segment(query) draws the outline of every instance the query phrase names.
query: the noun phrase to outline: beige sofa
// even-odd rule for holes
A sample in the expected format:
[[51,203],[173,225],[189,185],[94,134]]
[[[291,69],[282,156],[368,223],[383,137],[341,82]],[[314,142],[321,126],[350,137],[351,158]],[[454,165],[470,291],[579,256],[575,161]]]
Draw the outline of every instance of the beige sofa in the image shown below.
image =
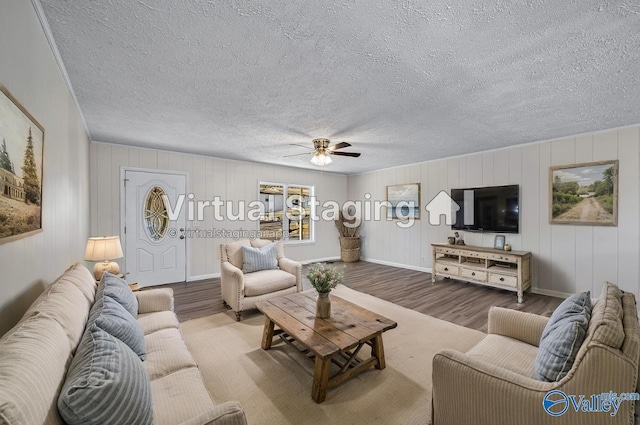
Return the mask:
[[[576,412],[568,398],[567,410],[559,416],[550,416],[542,405],[548,391],[557,390],[567,395],[584,395],[588,397],[612,391],[618,394],[637,392],[640,348],[640,332],[634,294],[621,292],[615,285],[607,284],[593,307],[585,339],[578,352],[575,362],[566,376],[557,382],[542,382],[534,379],[534,365],[541,335],[548,321],[546,317],[495,307],[489,311],[488,336],[467,353],[444,350],[433,358],[433,396],[432,425],[484,424],[563,425],[634,424],[634,401],[622,401],[615,417],[606,412]],[[562,394],[556,393],[550,396],[550,401],[563,400]],[[551,412],[559,414],[564,406],[561,401]]]
[[276,255],[278,269],[257,271],[252,273],[243,273],[243,261],[242,246],[260,248],[274,242],[270,240],[259,239],[251,240],[246,239],[227,244],[220,244],[221,258],[221,288],[223,300],[236,313],[236,320],[241,321],[241,312],[250,309],[254,309],[258,302],[272,298],[302,291],[301,263],[285,258],[282,241],[277,242]]
[[[0,339],[0,425],[65,424],[57,410],[57,399],[73,356],[82,336],[97,289],[93,276],[84,266],[78,264],[71,267],[36,300],[16,326]],[[246,424],[245,414],[237,402],[214,403],[205,387],[201,373],[183,341],[177,318],[173,310],[173,294],[171,288],[135,292],[139,306],[138,322],[144,332],[147,356],[143,364],[150,380],[155,424],[162,425]]]

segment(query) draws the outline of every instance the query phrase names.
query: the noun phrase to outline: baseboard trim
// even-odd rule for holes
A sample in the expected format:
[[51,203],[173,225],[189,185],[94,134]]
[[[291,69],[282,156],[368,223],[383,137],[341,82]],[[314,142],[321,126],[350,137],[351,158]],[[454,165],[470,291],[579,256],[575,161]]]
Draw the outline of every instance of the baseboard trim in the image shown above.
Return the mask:
[[299,262],[304,265],[315,263],[332,262],[341,261],[340,257],[338,256],[336,257],[328,257],[315,259],[307,260],[294,260]]
[[212,274],[189,276],[186,281],[189,282],[203,280],[211,279],[220,277],[221,273],[212,273]]
[[400,268],[418,271],[429,273],[433,270],[430,268],[416,266],[398,263],[382,260],[375,259],[366,257],[362,257],[361,260],[373,263],[390,266]]
[[531,290],[532,293],[549,296],[560,298],[567,298],[574,294],[557,291],[539,288],[536,288],[532,287]]

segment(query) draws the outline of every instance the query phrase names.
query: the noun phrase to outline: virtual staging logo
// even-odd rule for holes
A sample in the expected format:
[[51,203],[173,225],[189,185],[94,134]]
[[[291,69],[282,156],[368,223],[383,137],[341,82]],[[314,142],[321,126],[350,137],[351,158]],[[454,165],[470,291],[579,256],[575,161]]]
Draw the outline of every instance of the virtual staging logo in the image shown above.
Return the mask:
[[547,393],[543,399],[543,409],[550,415],[554,417],[563,416],[571,407],[575,412],[594,413],[608,413],[612,417],[616,416],[623,401],[635,401],[640,400],[640,394],[636,393],[621,393],[620,395],[611,391],[607,393],[595,394],[590,396],[582,395],[568,395],[562,391],[558,390],[552,390]]

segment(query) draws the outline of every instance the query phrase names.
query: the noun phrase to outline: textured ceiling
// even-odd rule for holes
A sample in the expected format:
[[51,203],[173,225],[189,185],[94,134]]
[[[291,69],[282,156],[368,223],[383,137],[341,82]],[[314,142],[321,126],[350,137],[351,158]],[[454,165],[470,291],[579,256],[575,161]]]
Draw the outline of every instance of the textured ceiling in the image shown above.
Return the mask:
[[350,142],[361,158],[336,157],[324,171],[353,173],[610,128],[640,123],[640,2],[634,1],[579,0],[449,1],[396,0],[392,1],[310,1],[239,0],[199,1],[104,0],[98,1],[40,0],[93,139],[97,141],[205,154],[220,157],[316,169],[306,156],[282,158],[288,154],[306,151],[289,143],[309,144],[315,136]]

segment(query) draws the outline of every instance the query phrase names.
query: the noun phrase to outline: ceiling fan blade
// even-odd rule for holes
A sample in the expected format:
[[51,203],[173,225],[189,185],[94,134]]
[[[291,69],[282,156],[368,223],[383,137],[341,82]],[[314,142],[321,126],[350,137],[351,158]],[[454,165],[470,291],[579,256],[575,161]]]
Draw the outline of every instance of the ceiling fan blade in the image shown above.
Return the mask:
[[299,144],[290,144],[292,143],[288,144],[292,146],[297,146],[302,147],[309,150],[313,150],[313,148],[311,148],[308,146],[303,145]]
[[313,153],[314,152],[305,152],[303,153],[288,155],[283,156],[283,158],[286,157],[292,157],[296,156],[309,155]]
[[332,155],[343,156],[355,157],[359,157],[361,154],[362,153],[348,152],[332,152]]
[[346,142],[340,142],[329,147],[328,150],[333,151],[340,149],[346,148],[351,146],[352,145]]

